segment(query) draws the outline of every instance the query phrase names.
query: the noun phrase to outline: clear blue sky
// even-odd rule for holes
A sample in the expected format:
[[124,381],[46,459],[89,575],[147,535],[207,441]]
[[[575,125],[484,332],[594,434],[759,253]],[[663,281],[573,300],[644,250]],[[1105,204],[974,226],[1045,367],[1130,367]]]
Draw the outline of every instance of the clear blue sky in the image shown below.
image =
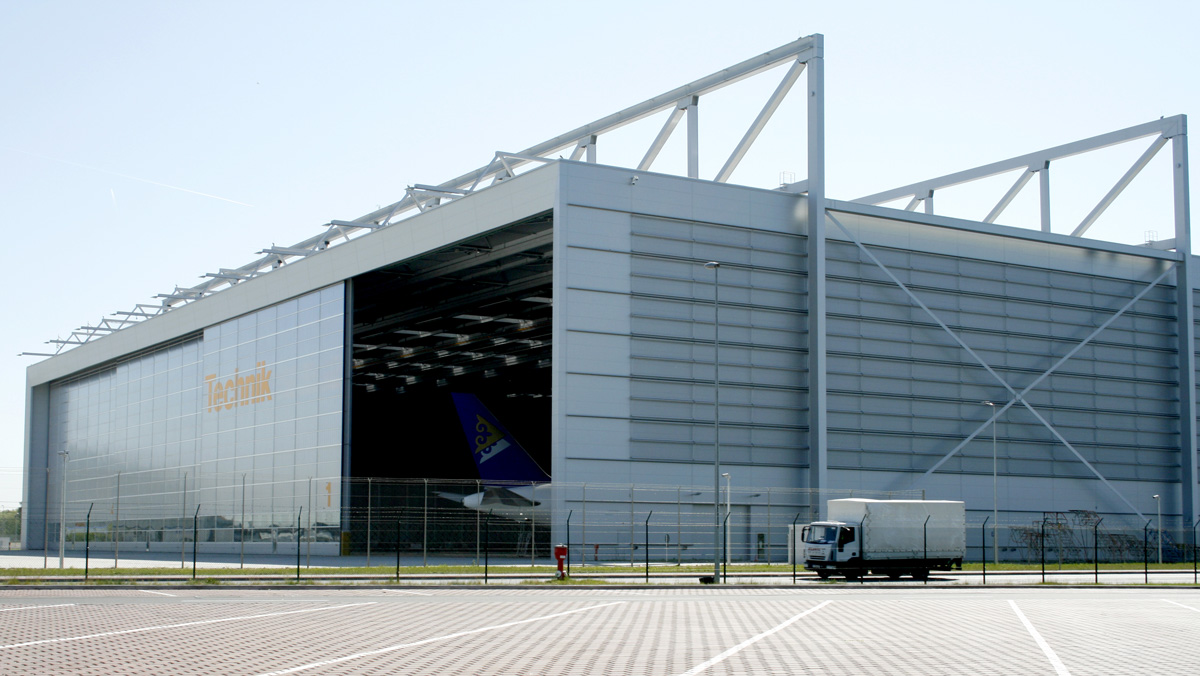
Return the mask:
[[[302,241],[331,219],[351,219],[396,200],[411,183],[438,183],[486,163],[494,151],[526,147],[804,35],[819,32],[826,36],[828,192],[846,199],[1171,115],[1200,112],[1196,72],[1200,10],[1191,2],[645,2],[291,2],[6,2],[0,5],[0,205],[7,223],[8,245],[0,249],[4,328],[0,335],[0,507],[17,505],[23,452],[24,368],[34,360],[16,353],[47,350],[43,342],[179,286],[195,285],[203,273],[245,264],[264,246]],[[1099,238],[1140,243],[1147,229],[1171,235],[1168,148],[1091,232]],[[1055,223],[1069,231],[1146,146],[1146,142],[1055,167]],[[783,170],[804,178],[804,103],[794,92],[734,177],[733,182],[774,188]],[[714,175],[782,72],[702,100],[702,176]],[[634,166],[660,120],[600,145],[600,162]],[[940,199],[939,212],[981,219],[1009,181]],[[1033,224],[1033,185],[1011,211],[1012,225]],[[656,170],[683,166],[678,143],[668,147]]]

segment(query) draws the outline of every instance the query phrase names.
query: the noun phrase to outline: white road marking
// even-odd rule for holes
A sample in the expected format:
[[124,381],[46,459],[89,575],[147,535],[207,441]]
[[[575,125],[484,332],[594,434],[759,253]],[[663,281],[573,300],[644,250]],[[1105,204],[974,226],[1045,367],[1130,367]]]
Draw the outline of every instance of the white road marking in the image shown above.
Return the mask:
[[362,658],[378,655],[403,649],[499,629],[575,614],[609,606],[624,604],[624,602],[612,602],[574,610],[478,628],[412,642],[400,644],[379,649],[303,665],[286,669],[259,674],[258,676],[279,676]]
[[74,641],[152,631],[235,621],[256,619],[306,613],[319,612],[375,604],[379,602],[365,602],[328,607],[278,612],[189,622],[99,633],[87,635],[49,639],[4,645],[0,645],[0,650],[30,646]]
[[64,604],[55,604],[49,605],[29,606],[13,608],[0,609],[0,612],[7,612],[23,610],[28,610],[59,607],[74,606],[77,604],[71,603]]
[[693,676],[726,659],[747,647],[789,626],[800,619],[832,603],[828,600],[792,617],[771,629],[752,637],[679,675],[681,676]]
[[1070,673],[1048,644],[1041,636],[1018,607],[1015,601],[1009,600],[1010,605],[1022,623],[1054,667],[1056,672],[1060,676],[1070,676]]
[[409,594],[423,596],[433,596],[429,593],[418,592],[405,590],[389,589],[384,591],[387,592],[406,594]]
[[138,589],[139,592],[154,594],[172,597],[175,597],[176,595],[163,592],[148,590],[142,589]]
[[1200,609],[1173,601],[1165,599],[1161,599],[1168,603],[1192,610],[1200,613]]

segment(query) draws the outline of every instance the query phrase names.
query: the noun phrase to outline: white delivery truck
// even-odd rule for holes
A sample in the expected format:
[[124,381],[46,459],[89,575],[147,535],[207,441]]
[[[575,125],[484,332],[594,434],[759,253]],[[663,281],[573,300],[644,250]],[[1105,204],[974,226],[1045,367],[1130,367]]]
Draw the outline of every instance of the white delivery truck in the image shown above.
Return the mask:
[[801,549],[805,568],[813,571],[823,580],[837,573],[854,580],[871,572],[897,579],[906,573],[917,579],[926,579],[932,570],[960,569],[965,551],[965,504],[960,501],[837,499],[828,501],[828,520],[811,523],[803,528]]

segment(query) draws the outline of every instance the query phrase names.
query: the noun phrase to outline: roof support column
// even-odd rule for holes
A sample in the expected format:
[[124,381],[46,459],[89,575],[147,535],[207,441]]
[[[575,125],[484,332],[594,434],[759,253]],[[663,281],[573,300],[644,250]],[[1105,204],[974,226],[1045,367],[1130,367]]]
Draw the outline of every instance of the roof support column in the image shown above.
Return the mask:
[[1045,161],[1039,173],[1039,183],[1040,223],[1042,232],[1051,232],[1050,195],[1050,161]]
[[699,178],[698,119],[698,103],[699,97],[693,96],[686,107],[687,121],[687,177],[692,178]]
[[1193,285],[1196,281],[1190,236],[1189,195],[1186,123],[1184,119],[1181,132],[1172,138],[1173,154],[1173,177],[1176,250],[1181,260],[1176,269],[1176,294],[1178,349],[1180,420],[1180,470],[1182,527],[1190,526],[1200,514],[1200,503],[1197,499],[1197,437],[1196,424],[1197,402],[1196,390],[1195,321]]
[[809,488],[814,489],[811,497],[813,510],[819,519],[825,512],[820,491],[828,488],[826,351],[827,347],[826,304],[826,261],[824,96],[823,37],[815,34],[812,57],[808,58],[807,73],[808,95],[807,118],[808,187],[807,202],[807,304],[808,369],[807,373],[809,421],[808,448]]

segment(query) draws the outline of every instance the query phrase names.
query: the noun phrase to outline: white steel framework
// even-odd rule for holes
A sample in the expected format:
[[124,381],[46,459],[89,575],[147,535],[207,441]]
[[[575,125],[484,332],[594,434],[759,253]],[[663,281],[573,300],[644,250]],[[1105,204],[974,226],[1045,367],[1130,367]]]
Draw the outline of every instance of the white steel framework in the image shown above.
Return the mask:
[[[500,151],[484,166],[437,185],[415,184],[406,188],[403,199],[353,220],[330,220],[319,234],[289,246],[272,245],[257,252],[263,256],[241,267],[205,274],[206,281],[189,288],[176,287],[171,293],[158,294],[159,304],[140,304],[131,312],[114,313],[120,318],[106,318],[97,325],[76,328],[67,338],[46,341],[56,346],[55,353],[86,342],[279,268],[292,260],[302,259],[378,228],[389,227],[415,212],[420,213],[512,177],[526,165],[556,161],[556,152],[572,147],[570,159],[596,163],[598,140],[602,135],[661,112],[669,110],[665,124],[638,165],[639,170],[649,170],[683,115],[687,114],[687,176],[699,179],[699,130],[698,117],[700,97],[790,62],[791,66],[713,180],[720,182],[727,181],[808,64],[820,61],[823,38],[819,35],[807,36],[518,152]],[[821,68],[809,68],[809,84],[820,81]],[[817,87],[817,108],[823,108],[821,87]],[[810,149],[814,138],[810,119]],[[817,147],[822,143],[823,134],[817,134]],[[50,356],[43,353],[22,353],[37,356]]]

